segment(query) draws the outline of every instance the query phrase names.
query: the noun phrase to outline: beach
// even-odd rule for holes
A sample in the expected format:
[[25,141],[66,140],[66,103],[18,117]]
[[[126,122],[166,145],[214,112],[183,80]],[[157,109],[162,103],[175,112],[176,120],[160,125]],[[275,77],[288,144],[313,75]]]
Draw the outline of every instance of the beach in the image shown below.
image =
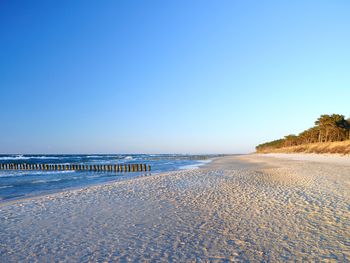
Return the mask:
[[254,154],[242,156],[227,156],[214,159],[211,163],[197,169],[169,172],[122,181],[114,182],[25,199],[0,203],[0,257],[2,262],[155,262],[161,261],[190,262],[238,262],[245,261],[262,262],[301,261],[324,262],[345,262],[350,260],[350,158],[338,156],[298,155],[267,155]]

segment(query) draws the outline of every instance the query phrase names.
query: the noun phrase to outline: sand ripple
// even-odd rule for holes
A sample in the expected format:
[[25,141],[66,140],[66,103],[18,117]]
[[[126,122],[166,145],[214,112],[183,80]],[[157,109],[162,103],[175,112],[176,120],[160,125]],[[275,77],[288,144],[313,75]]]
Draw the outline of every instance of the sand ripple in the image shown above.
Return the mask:
[[49,262],[62,261],[66,262],[163,261],[195,262],[256,261],[337,261],[344,262],[350,260],[350,178],[349,167],[297,161],[266,169],[210,169],[175,172],[71,191],[0,206],[0,257],[2,262]]

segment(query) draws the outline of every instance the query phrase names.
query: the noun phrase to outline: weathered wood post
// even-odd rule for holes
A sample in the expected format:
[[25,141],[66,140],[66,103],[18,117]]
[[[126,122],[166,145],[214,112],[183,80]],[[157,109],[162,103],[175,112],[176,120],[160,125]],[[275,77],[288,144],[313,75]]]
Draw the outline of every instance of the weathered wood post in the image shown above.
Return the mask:
[[151,171],[151,165],[148,165],[148,171]]

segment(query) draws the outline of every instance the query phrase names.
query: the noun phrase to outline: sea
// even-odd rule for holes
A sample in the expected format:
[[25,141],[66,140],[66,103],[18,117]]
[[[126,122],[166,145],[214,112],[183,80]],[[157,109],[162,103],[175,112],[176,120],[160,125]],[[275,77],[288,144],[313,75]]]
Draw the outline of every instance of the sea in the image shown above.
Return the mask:
[[47,194],[69,189],[80,188],[80,187],[114,181],[127,180],[142,176],[151,176],[158,173],[187,169],[196,169],[200,166],[209,162],[219,155],[199,155],[177,154],[100,154],[91,155],[0,155],[0,163],[33,164],[82,164],[86,165],[91,164],[144,164],[151,165],[151,172],[124,173],[108,172],[72,171],[40,171],[0,170],[0,202],[8,201],[12,199],[18,199]]

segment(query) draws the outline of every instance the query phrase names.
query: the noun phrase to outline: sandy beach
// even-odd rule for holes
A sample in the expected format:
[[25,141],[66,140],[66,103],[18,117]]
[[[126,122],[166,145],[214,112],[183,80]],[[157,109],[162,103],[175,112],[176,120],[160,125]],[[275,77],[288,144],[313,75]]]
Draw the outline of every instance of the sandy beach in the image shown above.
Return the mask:
[[271,262],[291,261],[302,262],[350,262],[350,158],[306,155],[253,155],[219,158],[198,170],[187,170],[142,177],[130,180],[83,188],[30,199],[9,202],[0,204],[0,262],[155,262],[159,261],[198,262],[256,261]]

